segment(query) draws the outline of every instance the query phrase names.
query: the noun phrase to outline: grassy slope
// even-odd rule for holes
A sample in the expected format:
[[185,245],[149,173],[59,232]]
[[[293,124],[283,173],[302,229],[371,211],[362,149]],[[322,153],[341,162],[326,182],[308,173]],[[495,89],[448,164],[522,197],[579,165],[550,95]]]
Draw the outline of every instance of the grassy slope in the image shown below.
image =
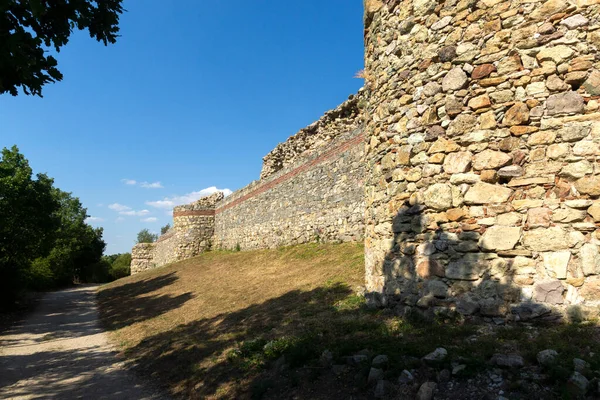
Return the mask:
[[344,398],[373,398],[367,388],[368,362],[338,377],[320,364],[319,357],[326,348],[333,353],[334,363],[344,364],[343,357],[367,348],[374,354],[388,354],[391,366],[386,370],[386,379],[394,382],[404,368],[416,370],[421,379],[435,379],[435,371],[422,366],[418,359],[438,347],[445,347],[451,356],[440,368],[450,368],[450,360],[457,360],[467,365],[466,374],[470,376],[481,370],[495,352],[520,352],[530,365],[534,365],[537,352],[546,348],[555,348],[561,355],[561,364],[549,372],[552,381],[565,382],[572,368],[572,356],[587,358],[594,367],[600,367],[600,356],[586,357],[590,350],[600,351],[593,328],[582,326],[553,327],[532,333],[528,328],[500,328],[491,333],[489,329],[440,321],[426,323],[399,318],[390,310],[368,311],[353,289],[363,283],[364,266],[362,244],[324,245],[311,244],[280,249],[245,252],[211,252],[196,258],[115,282],[104,287],[99,294],[102,319],[127,358],[136,364],[139,371],[166,386],[176,396],[184,398]]

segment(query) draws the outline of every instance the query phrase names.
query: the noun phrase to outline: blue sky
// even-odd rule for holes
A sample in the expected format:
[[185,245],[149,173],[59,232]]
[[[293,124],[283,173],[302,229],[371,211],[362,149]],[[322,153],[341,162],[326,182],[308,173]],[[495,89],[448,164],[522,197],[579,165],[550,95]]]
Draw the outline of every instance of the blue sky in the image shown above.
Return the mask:
[[18,145],[36,172],[45,172],[54,178],[58,187],[79,197],[92,217],[90,224],[104,227],[108,253],[129,251],[139,230],[146,227],[155,232],[171,220],[171,204],[191,201],[212,187],[236,190],[258,178],[264,156],[275,146],[342,102],[363,84],[353,76],[363,67],[362,2],[358,0],[306,0],[298,1],[264,0],[177,0],[124,0],[127,11],[121,18],[121,37],[116,45],[105,47],[89,38],[86,32],[77,32],[57,56],[64,81],[44,87],[44,98],[0,95],[0,147]]

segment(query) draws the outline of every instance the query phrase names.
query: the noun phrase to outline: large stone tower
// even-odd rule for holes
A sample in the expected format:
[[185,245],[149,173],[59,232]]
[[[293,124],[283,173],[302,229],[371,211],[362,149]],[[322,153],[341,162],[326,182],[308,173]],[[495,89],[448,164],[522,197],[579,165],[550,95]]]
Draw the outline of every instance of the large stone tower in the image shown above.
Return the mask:
[[600,1],[534,0],[403,0],[365,0],[366,89],[369,102],[366,112],[366,152],[367,172],[366,195],[366,283],[374,301],[435,310],[454,308],[460,313],[497,317],[510,315],[524,320],[545,313],[550,306],[564,307],[576,304],[584,309],[600,300],[600,199],[600,118],[598,99],[600,87]]

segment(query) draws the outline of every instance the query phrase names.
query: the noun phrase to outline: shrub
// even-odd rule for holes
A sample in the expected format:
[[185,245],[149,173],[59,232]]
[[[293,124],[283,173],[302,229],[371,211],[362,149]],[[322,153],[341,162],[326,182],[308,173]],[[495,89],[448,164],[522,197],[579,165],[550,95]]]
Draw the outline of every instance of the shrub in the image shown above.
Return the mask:
[[125,253],[118,256],[115,260],[111,266],[110,271],[111,276],[114,280],[122,278],[130,275],[131,255],[130,253]]

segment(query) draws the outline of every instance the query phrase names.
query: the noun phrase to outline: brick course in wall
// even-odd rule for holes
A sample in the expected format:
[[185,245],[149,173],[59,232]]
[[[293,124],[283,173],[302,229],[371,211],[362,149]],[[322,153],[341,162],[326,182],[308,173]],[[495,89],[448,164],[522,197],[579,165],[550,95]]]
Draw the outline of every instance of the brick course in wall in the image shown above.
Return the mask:
[[294,166],[286,168],[237,192],[225,199],[217,206],[216,213],[215,246],[222,248],[232,249],[238,247],[245,249],[267,248],[313,241],[357,241],[362,240],[364,228],[363,223],[363,177],[364,171],[362,160],[364,138],[361,130],[357,129],[340,135],[326,147],[303,160],[298,160]]

